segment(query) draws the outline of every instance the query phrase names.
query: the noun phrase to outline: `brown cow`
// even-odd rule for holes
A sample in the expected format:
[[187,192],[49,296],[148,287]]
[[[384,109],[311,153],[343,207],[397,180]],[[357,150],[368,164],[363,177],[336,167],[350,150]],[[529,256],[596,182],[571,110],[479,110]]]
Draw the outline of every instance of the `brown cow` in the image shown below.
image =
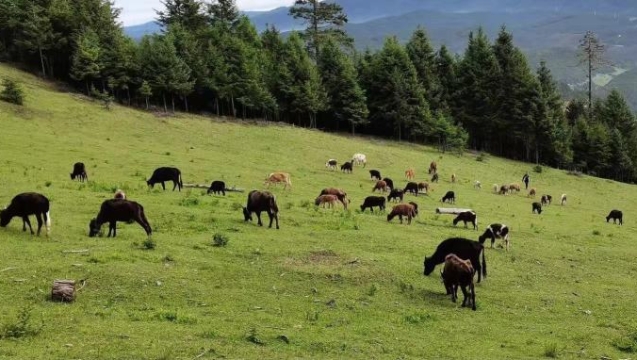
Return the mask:
[[405,171],[405,175],[408,180],[411,180],[415,178],[415,171],[411,168],[410,168]]
[[506,195],[509,191],[509,185],[502,185],[500,188],[499,194],[504,195]]
[[509,185],[509,192],[513,193],[512,192],[514,191],[519,192],[521,191],[520,185],[516,183],[513,183]]
[[434,161],[433,160],[430,164],[430,166],[428,172],[429,174],[433,174],[437,172],[437,163]]
[[124,191],[119,189],[115,192],[114,198],[117,199],[122,199],[122,200],[126,199],[126,195]]
[[339,201],[338,197],[335,195],[319,195],[315,200],[315,205],[318,206],[323,205],[323,208],[327,207],[326,206],[326,204],[328,208],[333,208],[335,204]]
[[343,204],[344,208],[347,209],[347,205],[350,201],[351,202],[349,198],[347,198],[347,193],[341,189],[333,188],[324,188],[319,195],[319,196],[324,195],[333,195],[337,197],[339,201]]
[[419,183],[418,184],[418,190],[427,194],[430,190],[433,191],[432,187],[431,189],[429,183],[425,182],[421,182]]
[[289,174],[284,172],[274,172],[270,174],[269,174],[265,181],[264,185],[268,184],[268,187],[272,184],[284,183],[284,190],[289,186],[291,190],[292,185],[291,184],[291,179]]
[[413,205],[409,204],[399,204],[394,206],[390,214],[388,214],[387,219],[388,222],[392,220],[394,217],[398,216],[402,225],[403,222],[403,216],[407,216],[408,224],[411,224],[411,219],[417,215],[416,210]]
[[452,294],[452,300],[455,304],[457,300],[457,290],[459,285],[463,292],[463,300],[462,307],[471,306],[472,310],[476,311],[475,296],[475,289],[473,281],[474,275],[475,272],[470,260],[463,260],[453,253],[446,256],[442,276],[445,287],[448,293]]
[[536,193],[536,189],[535,188],[531,188],[529,192],[529,195],[527,196],[531,197],[535,197]]
[[386,182],[382,180],[378,180],[380,181],[377,181],[372,191],[373,192],[376,190],[378,190],[382,192],[386,192],[389,188]]
[[451,177],[451,182],[454,183],[456,182],[457,178],[455,174],[452,174]]

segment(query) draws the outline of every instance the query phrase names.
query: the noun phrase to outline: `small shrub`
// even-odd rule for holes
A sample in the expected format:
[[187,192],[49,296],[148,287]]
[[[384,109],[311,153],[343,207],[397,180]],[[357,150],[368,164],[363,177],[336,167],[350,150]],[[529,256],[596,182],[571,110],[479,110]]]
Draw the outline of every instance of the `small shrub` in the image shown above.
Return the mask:
[[46,187],[50,187],[52,184],[52,182],[50,181],[46,181],[45,184]]
[[166,157],[167,156],[170,156],[171,154],[171,152],[165,152]]
[[550,358],[557,358],[558,356],[558,350],[557,345],[556,343],[553,343],[546,345],[544,351],[544,356]]
[[487,160],[487,156],[486,153],[481,153],[483,152],[479,153],[477,157],[476,156],[476,161],[481,162],[485,162]]
[[96,99],[101,102],[106,110],[110,110],[111,105],[114,99],[113,96],[110,95],[108,91],[101,91],[97,89],[93,86],[91,86],[90,92],[92,96]]
[[174,257],[169,254],[167,256],[166,254],[162,260],[164,261],[162,262],[175,262]]
[[156,248],[156,244],[154,240],[150,238],[147,239],[143,241],[145,242],[142,243],[142,247],[147,250],[152,250]]
[[16,81],[5,79],[2,84],[4,88],[0,94],[0,100],[1,100],[18,105],[23,105],[24,101],[24,92],[22,88]]
[[266,343],[258,337],[256,328],[252,328],[249,332],[246,338],[248,341],[261,346],[264,346]]
[[39,326],[33,326],[31,322],[31,307],[24,307],[19,310],[16,320],[12,323],[4,324],[1,329],[0,334],[0,339],[6,339],[10,338],[15,339],[22,338],[30,336],[34,336],[38,334],[41,330],[44,324],[43,323]]
[[367,293],[367,295],[372,296],[374,296],[379,289],[378,285],[376,284],[372,284],[370,288]]
[[536,165],[535,167],[534,165],[533,171],[536,173],[542,173],[543,169],[541,165]]
[[229,240],[228,236],[224,234],[220,233],[216,233],[213,237],[213,242],[212,246],[217,247],[224,247],[228,244]]
[[600,236],[601,234],[602,233],[598,230],[595,230],[591,233],[595,236]]

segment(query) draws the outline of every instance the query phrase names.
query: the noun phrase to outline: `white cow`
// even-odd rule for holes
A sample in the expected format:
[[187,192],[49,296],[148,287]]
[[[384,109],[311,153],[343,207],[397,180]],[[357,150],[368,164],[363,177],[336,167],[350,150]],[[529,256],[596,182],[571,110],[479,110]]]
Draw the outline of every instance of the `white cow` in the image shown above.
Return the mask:
[[364,168],[366,165],[366,157],[365,155],[360,153],[357,153],[353,155],[352,159],[356,165],[362,165]]

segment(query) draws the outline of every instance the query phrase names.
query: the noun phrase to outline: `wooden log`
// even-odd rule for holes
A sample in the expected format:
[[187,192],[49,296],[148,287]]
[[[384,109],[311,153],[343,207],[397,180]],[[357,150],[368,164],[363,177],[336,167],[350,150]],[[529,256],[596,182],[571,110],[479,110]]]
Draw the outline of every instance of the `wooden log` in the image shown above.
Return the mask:
[[54,301],[67,302],[73,302],[75,299],[75,281],[71,280],[55,280],[53,284],[51,295],[51,299]]
[[436,208],[436,213],[439,214],[452,214],[456,215],[462,212],[470,211],[474,211],[471,209],[451,208]]
[[[209,185],[203,184],[183,184],[183,187],[186,188],[193,188],[208,189],[209,187]],[[225,191],[228,192],[238,192],[242,193],[246,191],[245,190],[240,188],[236,188],[236,186],[231,187],[233,188],[226,188]]]

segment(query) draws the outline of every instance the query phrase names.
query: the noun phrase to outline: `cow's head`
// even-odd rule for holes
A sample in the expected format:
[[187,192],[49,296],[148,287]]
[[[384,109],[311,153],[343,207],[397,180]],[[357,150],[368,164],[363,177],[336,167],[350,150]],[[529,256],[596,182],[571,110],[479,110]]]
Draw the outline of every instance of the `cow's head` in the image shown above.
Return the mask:
[[99,226],[96,218],[92,218],[89,224],[89,237],[94,237],[100,232],[101,226]]
[[154,182],[150,181],[152,180],[147,180],[146,182],[148,186],[151,186],[149,187],[154,188]]
[[433,271],[436,265],[433,259],[434,258],[431,258],[425,257],[424,262],[424,273],[423,271],[424,276],[426,276],[430,275]]
[[4,210],[0,210],[0,226],[2,227],[6,227],[10,221],[11,219],[11,218],[5,208]]
[[246,207],[243,207],[244,221],[252,221],[252,217],[251,214]]

